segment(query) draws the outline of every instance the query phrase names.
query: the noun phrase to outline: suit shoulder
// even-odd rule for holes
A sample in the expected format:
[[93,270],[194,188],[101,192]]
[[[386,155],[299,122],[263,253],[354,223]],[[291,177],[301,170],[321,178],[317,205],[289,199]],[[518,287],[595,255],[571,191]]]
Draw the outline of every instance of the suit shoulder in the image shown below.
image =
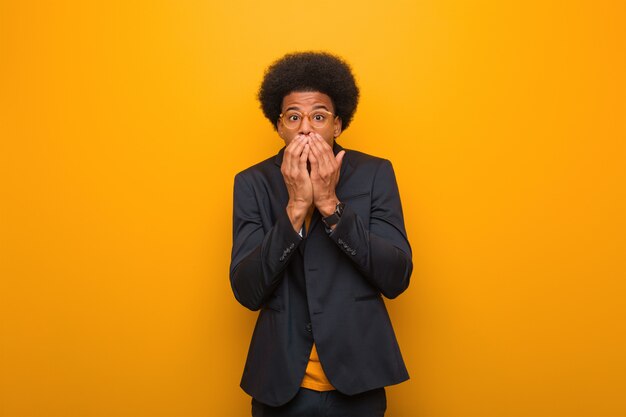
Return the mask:
[[356,167],[362,166],[376,168],[382,165],[387,164],[391,164],[391,162],[384,158],[372,155],[362,152],[350,149],[345,149],[346,153],[346,157],[350,164]]
[[240,179],[246,179],[251,180],[256,177],[261,176],[268,175],[272,170],[276,170],[277,167],[275,163],[276,155],[270,157],[247,168],[239,172],[235,176],[235,180]]

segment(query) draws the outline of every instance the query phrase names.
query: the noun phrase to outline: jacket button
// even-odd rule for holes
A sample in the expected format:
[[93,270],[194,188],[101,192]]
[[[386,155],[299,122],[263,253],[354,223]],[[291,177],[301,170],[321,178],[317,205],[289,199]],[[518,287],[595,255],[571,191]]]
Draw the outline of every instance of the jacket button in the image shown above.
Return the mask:
[[350,255],[354,255],[352,256],[356,255],[357,251],[356,253],[356,250],[352,250],[350,253],[352,254]]
[[307,323],[307,325],[305,327],[307,332],[311,333],[312,331],[312,325],[311,323]]

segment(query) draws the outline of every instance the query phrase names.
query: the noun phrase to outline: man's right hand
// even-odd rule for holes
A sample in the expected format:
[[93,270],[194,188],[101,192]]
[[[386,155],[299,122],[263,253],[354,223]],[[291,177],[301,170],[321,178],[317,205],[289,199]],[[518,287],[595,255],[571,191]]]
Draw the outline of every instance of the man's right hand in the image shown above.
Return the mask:
[[313,202],[313,192],[312,185],[309,173],[307,169],[307,162],[310,150],[309,137],[302,135],[297,135],[285,148],[281,170],[289,195],[289,201],[286,210],[289,218],[295,231],[299,232],[305,219],[307,213]]

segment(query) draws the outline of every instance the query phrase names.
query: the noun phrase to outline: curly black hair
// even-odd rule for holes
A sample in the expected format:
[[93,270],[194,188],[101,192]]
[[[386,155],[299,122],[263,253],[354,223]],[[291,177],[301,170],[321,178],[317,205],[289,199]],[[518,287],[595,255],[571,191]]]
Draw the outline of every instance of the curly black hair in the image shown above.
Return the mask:
[[336,115],[342,120],[342,131],[349,126],[357,107],[359,96],[359,91],[349,65],[339,57],[326,52],[299,52],[288,54],[271,64],[267,69],[258,92],[258,97],[264,114],[276,130],[276,124],[280,115],[284,96],[294,92],[318,91],[327,95],[332,99]]

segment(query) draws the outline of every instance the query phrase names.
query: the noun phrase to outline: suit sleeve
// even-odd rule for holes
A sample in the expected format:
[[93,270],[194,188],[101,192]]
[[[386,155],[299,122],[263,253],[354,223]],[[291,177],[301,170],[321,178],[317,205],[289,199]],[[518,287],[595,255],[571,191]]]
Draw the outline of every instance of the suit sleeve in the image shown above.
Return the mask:
[[240,172],[235,178],[234,188],[233,223],[233,246],[231,255],[230,274],[230,281],[235,298],[244,306],[254,311],[258,310],[273,292],[280,282],[285,268],[302,239],[299,234],[295,232],[285,210],[276,220],[274,225],[269,231],[265,232],[262,223],[258,201],[253,188]]
[[353,261],[364,276],[373,285],[387,298],[394,298],[401,294],[408,286],[413,267],[411,250],[405,229],[401,204],[398,188],[392,165],[389,161],[383,160],[374,177],[372,188],[372,198],[369,228],[364,225],[362,219],[346,204],[340,220],[335,228],[329,236],[349,258]]

